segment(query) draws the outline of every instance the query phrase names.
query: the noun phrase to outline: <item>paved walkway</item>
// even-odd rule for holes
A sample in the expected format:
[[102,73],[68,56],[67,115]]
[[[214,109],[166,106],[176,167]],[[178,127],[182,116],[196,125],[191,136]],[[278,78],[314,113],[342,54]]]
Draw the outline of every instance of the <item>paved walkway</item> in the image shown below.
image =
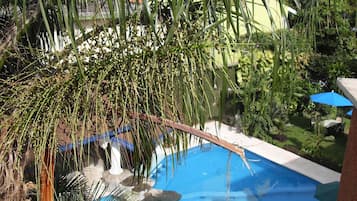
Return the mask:
[[231,143],[242,147],[272,161],[304,175],[322,183],[327,183],[340,180],[340,173],[336,172],[318,164],[311,161],[303,158],[291,152],[285,150],[273,145],[253,137],[249,137],[245,135],[240,132],[237,132],[235,128],[221,123],[220,127],[218,122],[211,121],[205,124],[205,131],[217,136]]

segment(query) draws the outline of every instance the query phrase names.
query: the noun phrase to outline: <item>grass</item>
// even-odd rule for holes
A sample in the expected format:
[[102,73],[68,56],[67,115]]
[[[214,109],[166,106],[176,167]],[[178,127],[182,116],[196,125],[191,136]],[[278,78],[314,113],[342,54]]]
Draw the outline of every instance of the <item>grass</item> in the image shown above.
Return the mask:
[[[342,167],[344,155],[347,139],[347,134],[335,134],[335,141],[327,141],[325,140],[320,143],[319,146],[315,147],[314,153],[309,153],[303,149],[310,143],[315,143],[318,139],[317,134],[313,132],[309,125],[310,125],[310,121],[308,119],[301,117],[290,117],[290,124],[286,128],[284,135],[286,136],[286,140],[283,141],[273,140],[273,144],[293,152],[323,165],[340,172]],[[349,119],[344,119],[345,125],[345,133],[348,129],[350,124]]]

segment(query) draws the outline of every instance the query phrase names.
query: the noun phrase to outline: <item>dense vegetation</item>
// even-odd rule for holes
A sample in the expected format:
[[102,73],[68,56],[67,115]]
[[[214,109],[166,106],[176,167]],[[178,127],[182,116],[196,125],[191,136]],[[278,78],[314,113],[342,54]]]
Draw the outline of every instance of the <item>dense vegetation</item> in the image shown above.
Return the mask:
[[[40,175],[45,156],[57,154],[62,138],[75,144],[90,134],[114,129],[129,123],[134,127],[134,167],[137,174],[144,175],[147,170],[139,167],[147,167],[155,148],[152,142],[158,139],[152,122],[144,122],[130,115],[134,113],[144,113],[188,124],[203,124],[208,119],[216,117],[222,120],[225,105],[233,105],[232,116],[238,113],[241,118],[235,123],[241,126],[246,134],[256,136],[269,141],[288,132],[287,124],[293,114],[311,118],[314,109],[307,96],[318,91],[336,89],[335,80],[337,76],[356,76],[356,4],[351,1],[289,1],[299,12],[291,21],[290,29],[276,30],[278,22],[274,22],[269,5],[264,0],[258,3],[268,14],[272,33],[263,33],[258,25],[253,23],[254,17],[247,2],[242,0],[203,1],[146,1],[140,6],[132,2],[138,9],[129,8],[125,0],[89,1],[1,1],[1,21],[0,112],[0,159],[8,163],[0,163],[0,199],[19,200],[26,198],[24,172],[32,152],[36,176],[33,180],[40,190]],[[106,10],[108,20],[88,31],[82,26],[80,12],[82,8],[94,8],[95,13],[102,9]],[[40,48],[43,43],[55,46],[54,31],[59,32],[68,38],[68,44],[62,52]],[[80,146],[75,159],[75,169],[82,169],[81,160],[87,157]],[[177,139],[173,144],[178,148],[185,146],[186,138],[180,133],[175,133]],[[298,148],[311,155],[320,153],[308,145]],[[38,35],[46,36],[45,42],[38,39]],[[285,15],[284,7],[280,5],[279,11]],[[323,141],[316,135],[317,142]],[[75,28],[81,32],[75,35]],[[324,86],[315,83],[328,83]],[[240,34],[244,30],[246,37]]]
[[[236,77],[240,90],[236,97],[230,96],[232,103],[228,105],[227,111],[235,110],[241,117],[234,125],[241,125],[244,133],[264,139],[328,166],[336,170],[341,170],[346,136],[336,134],[336,142],[333,137],[325,137],[321,128],[313,128],[310,123],[317,118],[324,119],[338,116],[345,116],[346,109],[340,109],[336,114],[336,108],[316,105],[309,100],[309,95],[320,92],[333,90],[338,91],[336,84],[336,77],[356,77],[357,46],[356,29],[356,4],[348,1],[307,1],[300,4],[297,15],[292,15],[289,20],[291,28],[287,34],[277,33],[281,38],[280,42],[285,46],[278,45],[273,42],[274,35],[260,33],[252,36],[252,40],[257,44],[254,48],[246,48],[244,53],[239,52],[237,65],[232,67],[236,73]],[[326,143],[334,147],[335,142],[339,145],[335,147],[339,157],[335,157],[330,154],[322,154]],[[280,69],[274,70],[274,63],[279,63]],[[296,119],[306,119],[304,126]],[[288,142],[292,138],[297,140]],[[294,6],[295,2],[290,4]],[[284,51],[280,52],[285,47]]]

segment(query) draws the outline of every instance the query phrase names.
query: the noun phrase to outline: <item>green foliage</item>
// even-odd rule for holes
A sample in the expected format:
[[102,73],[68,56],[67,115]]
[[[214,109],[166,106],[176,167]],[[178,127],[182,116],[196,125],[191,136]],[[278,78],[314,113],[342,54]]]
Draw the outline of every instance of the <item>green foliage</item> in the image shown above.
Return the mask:
[[318,157],[321,156],[321,142],[323,141],[323,137],[320,135],[313,135],[306,141],[305,141],[302,147],[302,152],[309,155]]
[[333,142],[335,141],[335,137],[333,136],[325,136],[321,134],[317,134],[313,135],[307,140],[303,143],[301,151],[305,154],[310,155],[308,156],[320,158],[322,157],[322,153],[323,143],[326,142]]
[[[242,123],[243,129],[247,134],[269,139],[269,135],[279,134],[283,131],[288,120],[288,113],[296,111],[301,98],[305,92],[301,86],[302,82],[302,75],[297,74],[299,67],[298,62],[291,63],[290,55],[285,58],[279,57],[276,63],[276,55],[269,51],[261,51],[255,50],[248,53],[242,54],[238,56],[237,81],[240,88],[239,97],[241,100],[240,104],[243,106],[242,112]],[[280,83],[276,86],[276,79],[280,79]]]
[[[311,6],[310,9],[303,9],[298,14],[298,18],[302,19],[307,14],[313,16],[312,21],[310,22],[316,31],[311,35],[313,38],[316,53],[310,59],[308,68],[310,80],[317,81],[321,80],[328,82],[328,88],[331,90],[338,90],[335,82],[337,77],[353,77],[355,72],[353,62],[356,58],[357,52],[357,43],[356,32],[352,30],[356,25],[356,5],[346,0],[338,1],[320,0],[315,2],[317,4],[307,5],[305,6]],[[296,26],[298,27],[305,26],[305,20],[300,20]]]
[[[210,83],[210,74],[224,70],[213,65],[209,49],[215,45],[208,42],[209,34],[203,35],[196,32],[202,29],[198,26],[191,26],[183,30],[172,32],[176,40],[162,46],[152,47],[152,38],[155,37],[154,32],[148,27],[146,36],[139,36],[132,32],[131,43],[115,38],[110,39],[108,32],[102,32],[108,43],[112,43],[109,48],[102,43],[100,37],[94,37],[90,39],[95,45],[87,50],[77,51],[81,54],[76,57],[71,53],[61,61],[52,64],[54,73],[49,75],[38,70],[36,77],[31,77],[24,81],[15,80],[14,84],[10,85],[9,81],[3,82],[3,95],[17,97],[5,100],[1,112],[11,115],[15,122],[7,132],[7,141],[16,141],[16,143],[25,147],[30,143],[38,155],[48,146],[42,140],[57,144],[56,133],[60,132],[56,125],[62,122],[69,131],[61,134],[69,135],[74,134],[83,137],[87,132],[96,133],[102,133],[109,129],[114,129],[125,123],[131,122],[133,126],[138,133],[133,140],[138,151],[143,143],[156,141],[154,135],[150,135],[150,127],[138,121],[131,121],[129,115],[132,112],[151,114],[185,122],[189,124],[204,122],[209,116],[209,105],[206,97],[210,92],[206,88]],[[152,151],[156,148],[148,144],[146,152],[135,152],[133,157],[137,157],[138,168],[143,161],[149,164]],[[77,67],[81,65],[87,77],[81,80],[81,70]],[[20,138],[12,132],[18,131]],[[26,116],[26,121],[22,120]]]
[[58,201],[67,201],[71,200],[80,201],[95,201],[104,199],[108,201],[129,200],[134,200],[130,197],[132,197],[128,191],[128,189],[124,189],[120,186],[113,187],[108,185],[101,181],[97,182],[98,183],[93,183],[89,186],[87,179],[83,175],[78,172],[73,173],[68,175],[57,180],[55,184],[56,191],[55,200]]
[[334,55],[329,55],[315,54],[311,59],[307,69],[308,69],[310,79],[313,81],[317,81],[321,80],[327,83],[328,90],[338,90],[336,83],[337,77],[354,77],[353,68],[350,64],[354,58],[348,54],[341,54],[337,53]]
[[[332,169],[336,171],[341,171],[344,155],[345,148],[348,135],[335,133],[331,136],[324,137],[323,135],[318,136],[312,129],[310,125],[311,121],[309,117],[304,117],[300,114],[296,113],[289,117],[289,124],[286,128],[284,134],[287,138],[286,141],[279,141],[274,139],[272,143],[278,146],[293,152],[316,162]],[[348,120],[346,119],[343,121],[348,122]]]
[[267,53],[267,55],[261,52],[257,52],[256,54],[252,53],[245,56],[241,56],[239,59],[239,64],[237,70],[237,78],[238,84],[240,88],[239,95],[242,99],[242,104],[244,108],[242,112],[242,124],[244,132],[250,135],[257,136],[265,136],[266,132],[269,130],[272,125],[271,117],[269,119],[269,110],[270,106],[269,101],[269,92],[271,85],[271,77],[266,75],[268,75],[271,73],[272,65],[272,54]]
[[[146,175],[155,147],[154,142],[158,140],[154,123],[131,118],[130,113],[141,113],[154,115],[189,124],[202,124],[211,116],[210,99],[214,94],[212,79],[221,84],[221,107],[229,87],[237,94],[237,85],[227,76],[228,57],[232,50],[240,50],[242,55],[238,60],[237,78],[243,107],[243,128],[249,134],[269,139],[266,134],[277,133],[283,129],[288,112],[296,108],[296,101],[299,96],[296,59],[297,50],[293,47],[299,43],[289,43],[285,32],[273,33],[271,38],[273,53],[256,51],[245,47],[252,47],[249,40],[243,40],[249,44],[242,47],[240,36],[242,23],[250,40],[252,33],[260,30],[254,26],[252,13],[246,1],[166,1],[162,0],[146,1],[136,10],[131,10],[124,0],[108,0],[88,5],[86,1],[52,1],[40,0],[33,8],[16,5],[25,9],[12,13],[16,23],[34,20],[27,18],[27,13],[36,13],[32,17],[40,20],[41,24],[29,24],[35,28],[39,28],[48,35],[48,42],[53,45],[54,39],[52,32],[55,27],[62,30],[70,42],[63,52],[40,54],[36,51],[31,52],[32,59],[24,58],[26,67],[20,65],[20,70],[13,69],[15,65],[9,65],[1,70],[6,71],[1,78],[0,87],[1,141],[0,158],[3,162],[8,152],[12,151],[20,156],[29,149],[34,151],[36,165],[41,164],[43,154],[47,149],[54,155],[62,137],[75,144],[89,135],[115,129],[126,124],[132,124],[134,148],[133,159],[136,175]],[[103,21],[103,26],[96,25],[93,30],[85,34],[81,22],[79,8],[86,8],[95,7],[92,22]],[[82,168],[83,146],[74,148],[80,153],[73,158],[77,170]],[[180,150],[188,140],[184,135],[178,135],[172,146]],[[22,172],[19,156],[13,164],[13,171]],[[20,29],[18,34],[29,40],[30,29]],[[261,1],[270,16],[271,24],[275,26],[267,1]],[[36,50],[38,43],[25,43],[29,51]],[[12,3],[27,5],[35,1],[16,1]],[[218,65],[216,59],[218,54],[222,59],[222,65]],[[80,30],[81,36],[75,35],[75,26]],[[23,57],[16,55],[14,64]],[[1,164],[1,168],[8,170],[8,166]],[[106,9],[104,14],[96,11]]]
[[[48,151],[55,156],[63,142],[77,144],[90,135],[107,132],[127,124],[132,126],[132,138],[134,146],[133,161],[135,175],[148,175],[152,155],[155,151],[156,146],[155,142],[159,142],[157,132],[167,129],[162,125],[157,125],[152,122],[131,118],[132,113],[155,115],[191,125],[202,124],[211,116],[209,98],[212,94],[212,75],[236,92],[237,87],[228,77],[224,67],[217,65],[214,59],[215,53],[226,45],[223,41],[218,28],[222,22],[216,23],[211,14],[216,14],[214,2],[201,2],[206,10],[190,11],[189,3],[179,1],[169,6],[173,16],[160,20],[157,9],[149,16],[149,25],[141,24],[141,12],[134,12],[129,20],[123,15],[119,24],[111,23],[88,33],[86,37],[72,38],[73,29],[69,30],[76,20],[76,14],[72,7],[67,11],[72,13],[65,17],[65,26],[72,43],[62,53],[34,54],[36,62],[31,64],[32,68],[27,71],[22,70],[7,74],[0,80],[0,90],[1,137],[2,143],[0,147],[0,160],[6,159],[6,153],[13,150],[20,156],[29,149],[35,154],[34,161],[40,171],[44,152]],[[83,166],[82,159],[86,157],[82,146],[73,148],[76,153],[73,157],[74,169],[80,170]],[[187,135],[180,135],[174,132],[177,140],[170,145],[178,150],[187,147]],[[23,168],[20,164],[21,157],[17,157],[11,167],[22,174]],[[41,14],[45,19],[47,9],[41,8]],[[6,193],[1,198],[11,200]],[[10,167],[0,164],[2,170]],[[35,183],[41,182],[38,174]],[[144,4],[142,9],[146,10],[148,5]],[[190,20],[194,15],[197,20]],[[22,176],[14,179],[21,180]]]
[[263,50],[267,50],[274,51],[275,48],[274,43],[276,38],[278,38],[282,43],[286,43],[287,49],[288,47],[289,52],[295,52],[296,54],[301,53],[305,53],[305,54],[311,51],[312,49],[310,41],[305,37],[302,37],[298,34],[300,34],[297,30],[293,29],[288,30],[282,29],[284,30],[278,30],[272,34],[273,33],[266,33],[258,32],[251,35],[253,36],[246,36],[241,39],[247,39],[247,37],[250,37],[251,43],[255,45],[256,48]]
[[355,48],[356,43],[356,39],[355,35],[352,30],[352,25],[354,18],[355,13],[352,6],[346,1],[336,1],[320,0],[317,9],[316,7],[318,13],[316,21],[317,30],[316,35],[316,44],[317,52],[327,55],[332,55],[335,53],[347,53]]

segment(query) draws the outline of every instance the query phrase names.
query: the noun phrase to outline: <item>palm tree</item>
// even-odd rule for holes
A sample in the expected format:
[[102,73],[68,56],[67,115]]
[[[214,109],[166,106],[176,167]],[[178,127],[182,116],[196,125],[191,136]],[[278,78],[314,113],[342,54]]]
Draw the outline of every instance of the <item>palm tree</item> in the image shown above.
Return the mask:
[[[142,164],[149,166],[155,147],[152,142],[158,141],[157,128],[164,130],[169,127],[201,137],[228,148],[244,157],[241,150],[198,130],[185,126],[199,124],[203,127],[205,121],[214,115],[213,103],[217,102],[223,105],[229,87],[237,94],[238,86],[227,74],[228,59],[230,52],[244,47],[245,42],[249,42],[252,35],[261,31],[259,26],[254,20],[254,8],[259,6],[265,9],[273,31],[278,28],[270,6],[265,0],[251,3],[241,0],[234,1],[182,0],[167,1],[163,0],[143,1],[106,0],[98,1],[66,1],[25,0],[12,2],[1,1],[2,16],[8,19],[2,26],[3,37],[0,49],[2,57],[0,103],[1,142],[0,151],[1,167],[0,184],[0,198],[11,200],[21,200],[26,198],[23,173],[29,161],[34,160],[38,198],[45,200],[53,200],[53,176],[58,146],[69,143],[77,144],[90,135],[116,129],[128,123],[133,128],[134,166],[137,175],[144,175],[148,169],[141,169]],[[67,41],[64,50],[58,51],[47,48],[47,52],[40,48],[40,41],[30,33],[46,33],[47,43],[53,48],[57,42],[55,31],[62,32]],[[172,145],[179,149],[186,146],[188,136],[175,131],[176,138],[182,138]],[[81,169],[81,159],[85,158],[82,145],[74,148],[79,154],[74,158],[76,168]],[[273,34],[272,40],[278,50],[281,36]],[[279,0],[278,12],[284,16],[285,9]],[[272,71],[277,72],[280,67],[277,61]],[[85,25],[89,19],[92,25],[88,30]],[[223,62],[220,66],[216,61],[219,56]],[[240,36],[244,32],[248,35],[247,40]],[[87,10],[90,16],[80,11]],[[219,92],[213,87],[219,85]],[[276,73],[276,81],[280,74]]]

